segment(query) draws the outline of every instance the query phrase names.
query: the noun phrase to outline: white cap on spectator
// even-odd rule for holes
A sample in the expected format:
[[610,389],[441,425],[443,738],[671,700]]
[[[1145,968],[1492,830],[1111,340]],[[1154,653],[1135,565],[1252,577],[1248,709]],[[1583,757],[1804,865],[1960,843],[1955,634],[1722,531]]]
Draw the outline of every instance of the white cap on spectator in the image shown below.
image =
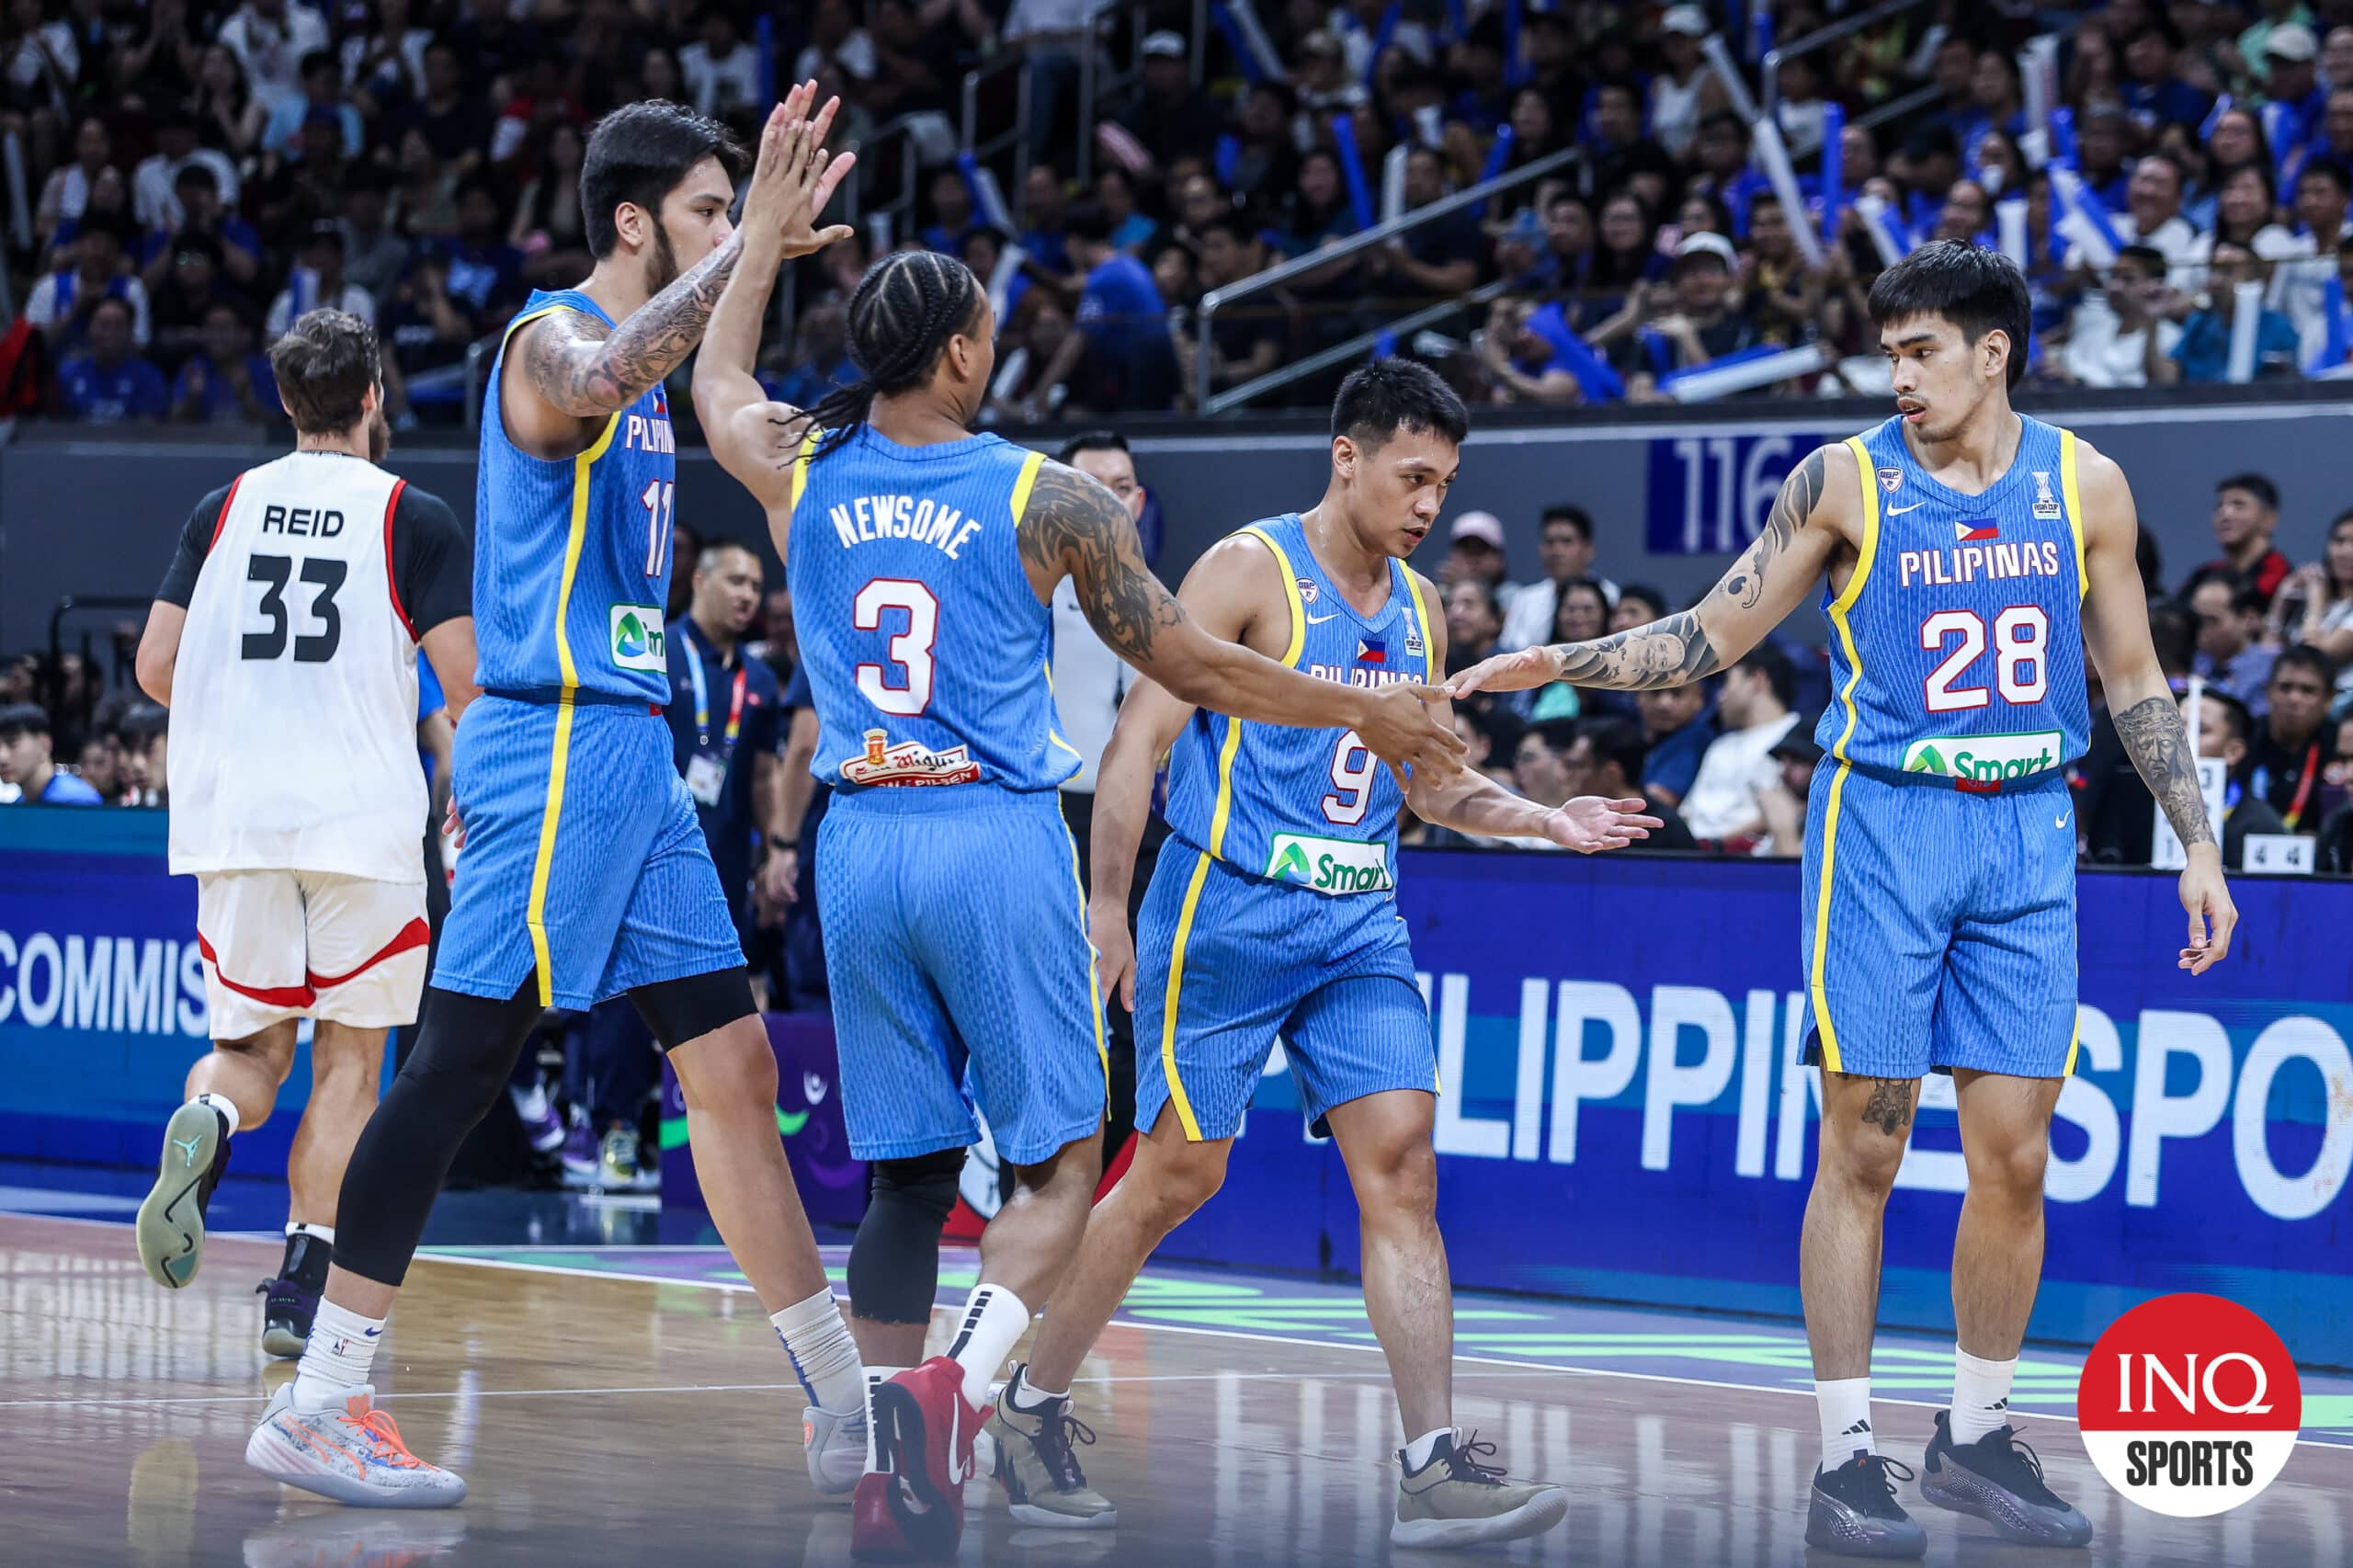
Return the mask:
[[1704,39],[1711,30],[1705,9],[1698,4],[1678,4],[1668,8],[1662,18],[1661,26],[1664,32]]
[[1473,510],[1461,514],[1450,526],[1449,537],[1450,541],[1477,540],[1500,552],[1505,550],[1505,538],[1503,527],[1498,517],[1489,512]]
[[2310,62],[2315,59],[2318,51],[2317,42],[2312,30],[2303,25],[2290,22],[2273,27],[2268,36],[2264,51],[2266,55],[2295,62]]
[[1674,255],[1677,259],[1695,254],[1709,254],[1719,257],[1729,270],[1737,270],[1737,255],[1730,240],[1711,231],[1702,231],[1683,237],[1677,244]]
[[1175,30],[1161,29],[1147,34],[1141,47],[1141,53],[1147,58],[1155,57],[1186,58],[1188,52],[1184,37]]

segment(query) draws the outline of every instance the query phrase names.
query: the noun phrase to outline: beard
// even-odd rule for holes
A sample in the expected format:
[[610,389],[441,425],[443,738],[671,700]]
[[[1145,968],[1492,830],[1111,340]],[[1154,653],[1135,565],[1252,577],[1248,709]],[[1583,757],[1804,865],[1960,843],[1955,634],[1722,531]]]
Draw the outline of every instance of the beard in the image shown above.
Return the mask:
[[392,445],[392,433],[390,425],[381,403],[369,413],[368,427],[368,456],[371,462],[381,463],[388,455]]
[[647,257],[646,287],[649,297],[659,294],[676,279],[680,273],[675,252],[665,230],[657,222],[655,226],[654,245]]

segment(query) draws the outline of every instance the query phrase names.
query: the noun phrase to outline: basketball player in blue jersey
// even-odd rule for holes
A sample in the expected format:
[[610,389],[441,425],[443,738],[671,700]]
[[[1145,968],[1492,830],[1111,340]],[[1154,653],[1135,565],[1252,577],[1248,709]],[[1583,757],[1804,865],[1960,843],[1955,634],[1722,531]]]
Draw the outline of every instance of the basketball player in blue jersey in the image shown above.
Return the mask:
[[[579,288],[537,293],[509,328],[486,391],[477,503],[478,698],[458,733],[453,790],[464,844],[418,1044],[358,1140],[343,1185],[335,1260],[296,1380],[278,1392],[247,1449],[248,1464],[277,1480],[349,1504],[404,1507],[450,1506],[464,1497],[464,1482],[411,1454],[368,1385],[376,1345],[454,1152],[505,1085],[529,1028],[547,1006],[578,1009],[627,992],[678,1071],[702,1189],[719,1230],[781,1335],[811,1404],[804,1425],[810,1473],[821,1491],[847,1492],[864,1468],[863,1375],[854,1342],[833,1300],[775,1128],[776,1063],[755,1008],[734,926],[658,713],[669,692],[660,631],[669,580],[674,449],[663,380],[690,351],[745,247],[728,222],[738,152],[716,122],[654,100],[616,110],[591,133],[580,183],[594,272]],[[744,218],[789,256],[825,243],[810,226],[848,164],[825,160],[808,85],[771,116]]]
[[849,349],[867,379],[805,413],[769,402],[751,375],[777,252],[749,256],[722,298],[695,372],[695,399],[716,457],[761,500],[787,567],[822,733],[814,770],[835,789],[819,841],[817,880],[852,1152],[876,1166],[866,1223],[896,1261],[852,1259],[851,1310],[870,1358],[918,1358],[930,1295],[909,1303],[906,1281],[925,1277],[940,1227],[923,1196],[942,1161],[950,1174],[976,1136],[975,1100],[1018,1187],[983,1234],[981,1275],[949,1354],[895,1375],[872,1395],[873,1467],[854,1498],[852,1551],[862,1556],[952,1552],[961,1529],[961,1485],[995,1374],[1072,1264],[1097,1181],[1106,1093],[1103,1028],[1074,846],[1061,816],[1057,787],[1080,763],[1056,730],[1050,669],[1053,592],[1066,577],[1108,647],[1181,697],[1260,722],[1355,729],[1370,756],[1441,773],[1454,770],[1460,745],[1413,683],[1377,687],[1319,681],[1210,632],[1150,574],[1128,508],[1093,478],[992,436],[970,434],[992,378],[995,316],[983,289],[959,261],[929,251],[893,253],[868,270],[847,307]]
[[2029,299],[2018,270],[1996,252],[1944,241],[1918,249],[1876,279],[1869,302],[1893,371],[1898,413],[1874,430],[1812,453],[1790,477],[1760,537],[1694,610],[1595,642],[1542,647],[1486,661],[1449,683],[1455,695],[1552,681],[1637,690],[1686,684],[1736,663],[1825,574],[1835,696],[1816,735],[1829,761],[1815,773],[1809,804],[1800,936],[1810,1007],[1809,1058],[1822,1066],[1820,1159],[1805,1217],[1800,1265],[1824,1450],[1810,1497],[1807,1541],[1834,1553],[1890,1559],[1924,1555],[1927,1536],[1898,1503],[1891,1477],[1915,1473],[1875,1450],[1868,1390],[1885,1211],[1927,1071],[1952,1074],[1969,1179],[1951,1263],[1959,1350],[1952,1405],[1938,1415],[1919,1484],[1928,1502],[1988,1519],[2007,1540],[2046,1546],[2085,1546],[2091,1527],[2044,1483],[2039,1461],[2006,1420],[2007,1395],[2040,1274],[2048,1124],[2077,1051],[2075,828],[2063,767],[2084,752],[2089,721],[2083,653],[2097,663],[2121,741],[2188,853],[2178,888],[2189,922],[2179,966],[2200,974],[2225,957],[2236,920],[2180,718],[2151,644],[2131,494],[2119,467],[2068,432],[2015,414],[2007,397],[2026,361]]
[[[1093,837],[1093,931],[1107,991],[1115,984],[1134,1009],[1139,1050],[1134,1162],[1089,1219],[1080,1260],[1051,1302],[1030,1362],[1017,1369],[988,1427],[1015,1517],[1032,1524],[1083,1528],[1113,1518],[1111,1505],[1087,1486],[1073,1449],[1067,1389],[1154,1246],[1219,1189],[1243,1116],[1279,1035],[1312,1123],[1338,1142],[1359,1206],[1366,1310],[1386,1355],[1406,1435],[1392,1541],[1401,1546],[1457,1547],[1539,1534],[1566,1517],[1567,1496],[1556,1486],[1506,1484],[1488,1445],[1451,1426],[1451,1290],[1435,1207],[1436,1046],[1393,892],[1399,811],[1477,835],[1539,838],[1585,852],[1621,846],[1660,825],[1638,799],[1578,798],[1555,810],[1518,798],[1477,772],[1396,778],[1346,726],[1277,728],[1214,713],[1150,680],[1125,699],[1101,767]],[[1425,366],[1384,358],[1348,375],[1333,407],[1330,482],[1315,507],[1252,523],[1208,551],[1188,574],[1178,597],[1204,631],[1328,682],[1367,689],[1429,679],[1445,668],[1446,630],[1436,589],[1404,562],[1430,532],[1456,472],[1468,417],[1459,397]],[[1169,831],[1131,941],[1125,918],[1135,860],[1161,757],[1170,758]]]

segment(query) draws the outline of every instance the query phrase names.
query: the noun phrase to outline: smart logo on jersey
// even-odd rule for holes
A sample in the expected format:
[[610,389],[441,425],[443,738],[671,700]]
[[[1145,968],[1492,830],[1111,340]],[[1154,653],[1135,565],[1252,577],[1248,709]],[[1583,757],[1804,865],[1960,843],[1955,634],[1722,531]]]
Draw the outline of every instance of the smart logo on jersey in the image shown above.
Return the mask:
[[1992,518],[1959,521],[1954,524],[1957,540],[1964,543],[1992,540],[1999,538],[1999,528]]
[[2261,1317],[2233,1301],[2211,1295],[2181,1292],[2145,1302],[2119,1318],[2097,1340],[2078,1380],[2078,1412],[2084,1445],[2103,1477],[2126,1498],[2154,1511],[2180,1518],[2216,1515],[2251,1501],[2275,1480],[2293,1452],[2302,1410],[2299,1376],[2286,1346]]
[[1317,892],[1333,895],[1391,891],[1394,886],[1382,843],[1278,833],[1272,839],[1268,862],[1264,873],[1268,880],[1303,886]]
[[619,668],[666,673],[665,641],[659,610],[650,606],[613,605],[609,612],[609,651],[612,663]]
[[1912,742],[1904,753],[1903,771],[1950,777],[1960,781],[1986,784],[2024,778],[2058,765],[2064,740],[2060,731],[2020,733],[1925,738]]

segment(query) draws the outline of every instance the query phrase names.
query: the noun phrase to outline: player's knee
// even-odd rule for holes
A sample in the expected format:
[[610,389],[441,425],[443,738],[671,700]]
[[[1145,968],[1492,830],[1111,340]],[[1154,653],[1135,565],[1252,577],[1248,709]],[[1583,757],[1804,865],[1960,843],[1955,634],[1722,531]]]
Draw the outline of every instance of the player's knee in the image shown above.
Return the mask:
[[1226,1144],[1188,1146],[1180,1153],[1158,1165],[1150,1190],[1154,1212],[1164,1233],[1173,1229],[1209,1201],[1221,1189],[1226,1168]]
[[2022,1139],[2003,1146],[1984,1149],[1965,1149],[1970,1190],[2022,1210],[2040,1206],[2043,1192],[2048,1153],[2047,1139]]
[[415,1114],[456,1128],[460,1138],[483,1119],[502,1091],[511,1070],[511,1063],[494,1060],[487,1054],[427,1029],[396,1077],[389,1096],[419,1108]]
[[779,1085],[776,1060],[764,1033],[756,1028],[724,1029],[695,1043],[690,1053],[674,1054],[684,1096],[689,1108],[711,1112],[735,1108],[770,1108],[775,1105]]
[[282,1084],[290,1073],[294,1055],[294,1034],[290,1028],[273,1027],[249,1038],[234,1040],[215,1040],[212,1048],[215,1052],[248,1064],[267,1075],[272,1084]]
[[1907,1140],[1900,1134],[1888,1135],[1876,1127],[1867,1127],[1848,1137],[1826,1137],[1822,1141],[1817,1178],[1885,1198],[1891,1193],[1904,1155]]
[[906,1158],[875,1162],[870,1169],[870,1202],[849,1256],[847,1279],[854,1314],[871,1323],[915,1324],[927,1321],[937,1291],[938,1242],[947,1219],[955,1203],[965,1151],[955,1149]]
[[1370,1223],[1378,1216],[1427,1216],[1435,1213],[1438,1182],[1438,1168],[1434,1148],[1426,1139],[1415,1138],[1359,1159],[1352,1175],[1359,1198],[1359,1209]]

